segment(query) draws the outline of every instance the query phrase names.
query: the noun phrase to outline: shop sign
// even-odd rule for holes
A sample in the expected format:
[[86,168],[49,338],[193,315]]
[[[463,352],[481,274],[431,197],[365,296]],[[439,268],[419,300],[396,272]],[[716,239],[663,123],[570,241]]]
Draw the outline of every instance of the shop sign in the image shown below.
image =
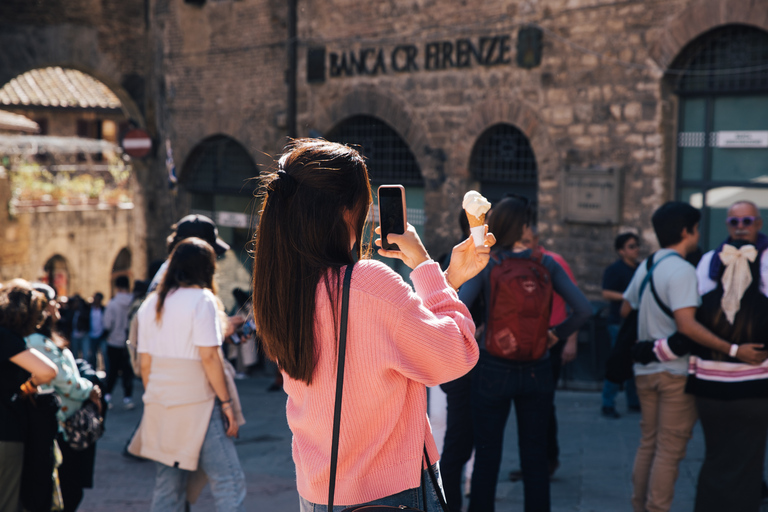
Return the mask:
[[563,221],[596,224],[618,224],[620,219],[620,195],[619,171],[614,168],[603,168],[593,169],[570,169],[566,171],[563,183]]
[[392,48],[378,47],[365,47],[349,50],[328,51],[323,47],[313,47],[308,49],[307,58],[308,82],[318,82],[324,80],[326,62],[328,67],[328,73],[331,78],[359,76],[373,76],[394,73],[443,70],[457,68],[469,68],[473,66],[489,67],[512,64],[512,39],[510,35],[498,35],[430,42],[420,46],[413,44],[401,44]]
[[715,133],[714,142],[713,146],[721,148],[768,148],[768,131],[720,131]]

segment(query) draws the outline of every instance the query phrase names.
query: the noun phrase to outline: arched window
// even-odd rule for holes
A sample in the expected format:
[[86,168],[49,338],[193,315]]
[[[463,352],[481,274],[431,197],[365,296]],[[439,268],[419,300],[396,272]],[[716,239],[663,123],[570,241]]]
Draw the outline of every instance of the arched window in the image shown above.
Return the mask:
[[252,194],[256,187],[256,181],[252,179],[258,176],[258,171],[252,158],[241,144],[229,137],[222,135],[216,135],[204,140],[194,148],[184,165],[181,176],[181,182],[186,189],[193,192],[207,194],[224,194],[231,195]]
[[[423,239],[425,222],[424,205],[424,183],[419,166],[413,153],[408,145],[393,128],[380,119],[370,116],[358,115],[343,120],[326,135],[327,140],[343,143],[355,148],[365,156],[375,202],[376,202],[377,186],[384,184],[400,184],[405,187],[408,222],[413,225]],[[399,260],[385,259],[384,261],[406,278],[410,270]],[[378,225],[377,208],[374,206],[372,220]]]
[[218,262],[217,279],[219,283],[219,295],[228,310],[235,304],[231,292],[235,288],[247,288],[252,261],[247,250],[252,236],[252,213],[257,210],[254,204],[254,192],[257,188],[259,171],[250,155],[240,143],[226,135],[215,135],[200,142],[192,151],[183,166],[180,180],[181,186],[191,194],[191,213],[203,214],[216,222],[220,237],[232,247]]
[[371,182],[375,185],[387,183],[401,184],[405,186],[423,187],[423,179],[414,155],[404,140],[386,123],[372,116],[357,115],[349,118],[341,122],[328,133],[326,139],[355,147],[365,156]]
[[495,202],[502,198],[506,193],[514,193],[526,196],[532,200],[537,200],[538,180],[536,159],[529,141],[525,134],[514,126],[507,124],[497,124],[485,130],[478,139],[473,147],[470,159],[470,171],[473,177],[481,183],[481,191],[491,202]]
[[728,206],[739,200],[751,200],[761,207],[768,207],[768,90],[768,32],[746,25],[726,25],[706,32],[688,44],[672,63],[667,79],[680,99],[677,145],[677,197],[702,209],[701,247],[709,249],[720,243],[727,235],[725,220]]

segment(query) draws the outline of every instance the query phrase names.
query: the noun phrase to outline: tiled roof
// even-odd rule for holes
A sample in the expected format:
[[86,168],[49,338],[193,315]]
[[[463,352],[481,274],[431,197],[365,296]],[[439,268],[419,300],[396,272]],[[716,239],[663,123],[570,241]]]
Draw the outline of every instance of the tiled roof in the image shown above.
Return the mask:
[[17,132],[36,133],[39,131],[39,124],[24,116],[2,110],[0,110],[0,130],[4,130]]
[[49,67],[29,71],[14,78],[0,89],[0,105],[53,107],[120,109],[121,103],[117,96],[105,85],[92,77],[74,69],[63,69],[59,67]]

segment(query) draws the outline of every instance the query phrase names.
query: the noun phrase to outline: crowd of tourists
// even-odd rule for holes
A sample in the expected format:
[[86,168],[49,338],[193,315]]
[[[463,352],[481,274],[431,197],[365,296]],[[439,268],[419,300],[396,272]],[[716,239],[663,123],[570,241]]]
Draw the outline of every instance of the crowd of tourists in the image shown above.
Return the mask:
[[[301,512],[352,510],[359,506],[388,506],[430,511],[494,512],[506,423],[514,403],[521,466],[507,477],[523,482],[525,512],[550,511],[550,479],[560,465],[554,395],[563,365],[577,358],[577,332],[594,313],[564,258],[539,243],[536,203],[511,193],[492,206],[479,242],[471,237],[465,215],[460,216],[465,238],[437,263],[428,253],[412,225],[385,240],[396,247],[384,250],[379,226],[371,233],[365,228],[373,198],[364,158],[351,147],[316,139],[293,140],[279,161],[277,171],[261,175],[262,209],[254,241],[253,290],[236,292],[240,313],[228,315],[216,293],[216,259],[228,249],[210,218],[187,215],[171,228],[167,258],[150,280],[131,283],[126,275],[115,278],[111,301],[98,292],[89,299],[59,297],[49,285],[13,279],[0,290],[0,511],[76,510],[93,478],[95,451],[118,379],[123,383],[122,407],[132,409],[134,380],[142,379],[142,420],[126,445],[128,454],[157,462],[153,511],[184,511],[208,482],[218,511],[244,511],[246,484],[233,439],[245,422],[235,382],[255,360],[244,353],[241,342],[257,343],[279,371],[270,389],[284,389]],[[700,418],[707,448],[697,487],[695,511],[759,511],[768,424],[768,353],[762,339],[768,319],[768,245],[758,207],[742,200],[730,206],[726,220],[729,236],[714,251],[698,252],[700,212],[684,202],[666,202],[651,219],[661,249],[639,262],[640,236],[621,232],[613,243],[618,259],[605,270],[602,286],[613,353],[608,364],[625,366],[608,368],[600,414],[611,420],[619,417],[615,398],[623,385],[629,412],[639,413],[641,436],[633,469],[631,507],[636,512],[671,511],[680,462],[695,423]],[[444,446],[436,446],[427,416],[427,387],[442,386],[447,400]],[[373,249],[383,258],[396,258],[412,269],[409,283],[383,263],[369,257]]]

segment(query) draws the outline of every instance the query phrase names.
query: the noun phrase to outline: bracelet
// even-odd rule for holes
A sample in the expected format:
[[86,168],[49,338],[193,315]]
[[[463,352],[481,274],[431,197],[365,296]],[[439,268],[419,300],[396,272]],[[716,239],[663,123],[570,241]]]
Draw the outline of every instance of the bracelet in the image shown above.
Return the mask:
[[733,358],[735,358],[737,354],[739,347],[739,345],[735,344],[731,344],[729,352],[729,356]]
[[222,405],[228,404],[232,402],[232,398],[229,399],[224,401],[225,400],[220,400]]
[[23,383],[20,387],[21,391],[26,394],[33,394],[37,392],[37,387],[32,381],[32,380],[31,376],[28,380]]

